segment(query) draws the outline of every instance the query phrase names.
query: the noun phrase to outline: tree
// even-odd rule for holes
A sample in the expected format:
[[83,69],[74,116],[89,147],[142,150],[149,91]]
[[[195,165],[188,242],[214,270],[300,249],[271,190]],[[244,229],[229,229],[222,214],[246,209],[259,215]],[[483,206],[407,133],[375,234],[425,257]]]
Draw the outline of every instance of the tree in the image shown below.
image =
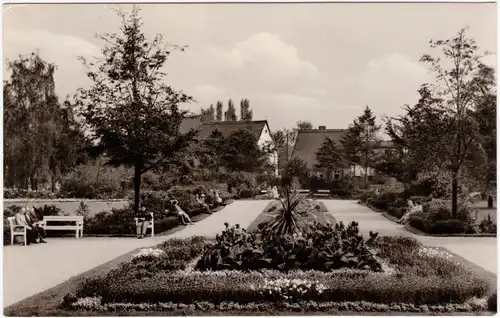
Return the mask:
[[201,158],[201,163],[205,166],[210,168],[214,168],[218,170],[219,167],[223,165],[222,158],[224,152],[226,140],[220,131],[216,129],[206,138],[205,138],[201,144],[201,148],[198,154],[198,157]]
[[220,101],[218,101],[216,105],[216,120],[218,121],[222,121],[223,117],[223,103]]
[[254,172],[261,169],[265,163],[267,159],[263,150],[259,147],[257,138],[250,130],[244,129],[240,129],[227,137],[225,143],[222,158],[225,167],[232,171],[243,171]]
[[478,123],[470,113],[477,101],[478,94],[482,94],[481,87],[474,78],[474,74],[481,69],[481,57],[477,52],[478,48],[473,38],[467,37],[467,28],[462,28],[455,37],[445,40],[430,41],[431,48],[442,52],[433,56],[424,53],[420,61],[429,65],[431,70],[436,76],[436,84],[432,85],[426,84],[439,101],[433,105],[447,119],[447,129],[440,138],[439,145],[439,153],[446,162],[444,168],[451,173],[452,193],[452,208],[453,216],[456,217],[458,206],[458,200],[459,178],[467,158],[473,149],[477,152],[482,149],[478,136]]
[[296,136],[296,130],[282,129],[276,131],[272,134],[273,146],[273,150],[277,151],[278,161],[278,168],[283,168],[290,158],[292,152],[293,146]]
[[228,108],[226,112],[224,113],[225,121],[236,121],[237,119],[236,110],[233,102],[232,99],[229,99],[228,104]]
[[240,120],[245,121],[251,121],[253,117],[253,112],[250,108],[250,104],[249,100],[245,98],[246,99],[242,99],[240,103],[240,111],[241,115],[240,116]]
[[381,141],[377,134],[380,129],[380,125],[376,125],[376,117],[367,105],[362,115],[355,119],[346,131],[341,141],[342,147],[348,160],[357,164],[363,168],[364,172],[364,183],[366,188],[368,185],[368,169],[374,167],[379,157],[375,150],[375,149],[379,148]]
[[340,167],[344,167],[344,163],[342,151],[338,146],[336,142],[330,138],[326,138],[319,149],[316,153],[316,158],[317,162],[316,168],[323,169],[330,171]]
[[130,14],[118,13],[122,20],[120,34],[112,33],[99,36],[106,43],[102,51],[104,57],[89,63],[82,58],[83,63],[88,68],[87,76],[93,82],[89,89],[80,89],[77,98],[81,115],[85,120],[87,127],[95,146],[99,151],[104,152],[109,159],[106,164],[116,166],[129,166],[134,168],[133,182],[134,186],[134,210],[138,212],[140,201],[141,176],[147,171],[157,169],[169,164],[184,162],[183,154],[195,138],[197,131],[191,130],[185,134],[180,133],[179,128],[187,113],[179,109],[180,104],[192,101],[191,97],[166,85],[164,80],[165,74],[161,70],[172,50],[185,48],[174,46],[163,47],[162,35],[158,35],[150,42],[141,30],[142,24],[139,15],[139,9],[135,6]]
[[210,121],[214,121],[215,119],[215,110],[212,104],[210,107],[206,109],[202,108],[200,109],[201,121],[203,122]]
[[313,126],[311,122],[307,121],[298,121],[297,124],[297,130],[306,130],[313,129]]
[[43,60],[38,53],[34,52],[26,56],[20,56],[17,60],[9,61],[7,67],[12,72],[9,80],[4,82],[4,171],[5,184],[9,186],[38,189],[40,182],[50,181],[53,191],[56,182],[60,180],[61,176],[72,167],[79,163],[77,154],[84,151],[85,142],[83,134],[78,125],[72,118],[71,109],[62,108],[55,93],[54,73],[56,66]]

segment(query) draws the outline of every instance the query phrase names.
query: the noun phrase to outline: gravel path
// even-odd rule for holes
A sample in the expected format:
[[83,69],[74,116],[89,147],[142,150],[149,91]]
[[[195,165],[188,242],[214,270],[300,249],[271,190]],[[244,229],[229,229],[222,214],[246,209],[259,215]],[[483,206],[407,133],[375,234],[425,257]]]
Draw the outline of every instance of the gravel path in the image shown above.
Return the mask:
[[360,231],[366,234],[370,231],[378,232],[381,235],[399,235],[415,237],[428,246],[443,247],[460,256],[493,273],[497,274],[497,242],[496,237],[438,237],[422,236],[414,234],[406,230],[403,226],[390,221],[381,214],[373,211],[367,207],[358,204],[357,201],[345,200],[323,200],[330,213],[335,217],[337,221],[343,221],[345,224],[355,220],[359,223]]
[[233,224],[237,223],[246,228],[263,210],[270,201],[236,201],[213,215],[168,236],[157,236],[140,240],[132,238],[85,237],[81,239],[67,237],[63,238],[47,238],[48,243],[25,246],[16,245],[4,247],[3,260],[4,307],[8,306],[59,284],[76,275],[80,274],[138,248],[153,246],[173,237],[187,237],[196,235],[213,236],[224,228],[224,221]]

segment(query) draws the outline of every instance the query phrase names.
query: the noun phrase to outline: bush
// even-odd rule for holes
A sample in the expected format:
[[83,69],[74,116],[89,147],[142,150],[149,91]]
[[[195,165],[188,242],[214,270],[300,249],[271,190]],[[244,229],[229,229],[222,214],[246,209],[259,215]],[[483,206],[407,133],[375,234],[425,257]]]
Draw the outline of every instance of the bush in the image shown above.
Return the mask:
[[97,199],[111,199],[113,198],[120,199],[125,197],[127,192],[131,187],[131,180],[125,168],[113,168],[102,165],[98,163],[90,163],[85,165],[81,165],[77,167],[62,180],[60,192],[62,197]]
[[387,211],[390,215],[400,219],[400,217],[401,219],[406,212],[406,208],[396,207],[392,206],[390,207],[389,207]]
[[416,213],[412,214],[409,219],[409,225],[424,232],[429,233],[429,231],[431,224],[425,214],[416,212],[418,213]]
[[384,191],[384,192],[379,193],[379,195],[373,195],[373,196],[369,202],[372,206],[378,209],[385,210],[387,210],[389,206],[391,206],[393,202],[395,202],[398,198],[400,194],[393,192],[388,191]]
[[359,228],[357,222],[352,222],[346,228],[342,222],[335,225],[315,223],[302,229],[300,233],[292,235],[282,235],[267,227],[261,226],[253,233],[249,233],[237,226],[231,227],[226,223],[226,228],[221,234],[216,236],[216,243],[212,246],[208,246],[197,266],[201,270],[218,270],[231,269],[246,270],[277,269],[285,271],[294,269],[328,271],[343,268],[353,268],[380,271],[382,266],[375,258],[370,248],[377,238],[377,234],[370,233],[370,237],[367,241],[359,232]]
[[495,223],[496,222],[493,222],[491,218],[491,214],[488,214],[487,218],[484,219],[480,222],[479,227],[479,231],[482,233],[491,233],[493,234],[497,232],[497,227]]
[[497,312],[497,292],[495,291],[488,299],[488,310],[492,312]]
[[430,226],[429,231],[430,234],[455,234],[466,233],[467,229],[467,225],[462,221],[457,219],[450,219],[446,220],[440,220],[436,221]]

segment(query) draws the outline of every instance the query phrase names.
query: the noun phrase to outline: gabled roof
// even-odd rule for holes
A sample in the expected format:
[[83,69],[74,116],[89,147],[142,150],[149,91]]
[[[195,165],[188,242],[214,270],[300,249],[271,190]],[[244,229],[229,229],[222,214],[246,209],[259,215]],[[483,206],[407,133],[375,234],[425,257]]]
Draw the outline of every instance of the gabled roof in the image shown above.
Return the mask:
[[203,139],[209,136],[213,131],[218,130],[226,137],[235,132],[242,129],[247,129],[251,131],[257,139],[259,139],[265,126],[269,129],[268,125],[267,120],[262,120],[260,121],[230,121],[208,122],[204,122],[201,126],[201,130],[199,134],[199,138]]
[[297,136],[292,154],[292,158],[299,158],[303,160],[306,164],[309,169],[313,169],[317,163],[316,157],[316,153],[322,145],[326,138],[329,138],[339,144],[342,138],[344,131],[343,129],[313,129],[309,130],[299,130]]

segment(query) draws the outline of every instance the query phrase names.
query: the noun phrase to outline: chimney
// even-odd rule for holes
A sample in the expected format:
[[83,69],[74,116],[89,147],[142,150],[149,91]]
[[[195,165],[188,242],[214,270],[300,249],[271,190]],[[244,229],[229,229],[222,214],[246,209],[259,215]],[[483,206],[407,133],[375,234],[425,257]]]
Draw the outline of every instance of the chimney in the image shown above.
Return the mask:
[[326,130],[326,126],[319,126],[319,128],[318,126],[319,130]]

